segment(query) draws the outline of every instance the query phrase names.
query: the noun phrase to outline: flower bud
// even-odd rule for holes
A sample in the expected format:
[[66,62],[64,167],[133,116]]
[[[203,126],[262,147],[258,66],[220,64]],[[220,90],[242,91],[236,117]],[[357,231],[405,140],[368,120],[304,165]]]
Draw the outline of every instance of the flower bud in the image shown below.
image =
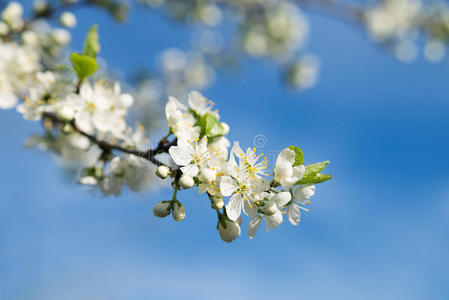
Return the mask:
[[170,172],[170,170],[167,166],[161,165],[163,166],[159,166],[156,171],[156,175],[162,179],[163,179],[167,178]]
[[74,14],[69,12],[64,12],[60,17],[60,24],[68,28],[72,28],[76,26],[77,22],[77,20]]
[[226,227],[225,229],[220,221],[218,223],[218,229],[220,237],[222,240],[229,243],[236,239],[240,234],[241,232],[240,225],[236,222],[231,221],[229,220],[225,220]]
[[156,204],[157,205],[153,208],[153,212],[155,216],[162,218],[167,216],[170,214],[169,205],[169,201],[161,201]]
[[24,43],[30,46],[37,46],[39,42],[39,39],[36,33],[30,30],[25,30],[22,35],[22,39]]
[[223,122],[221,122],[222,127],[224,128],[223,135],[227,135],[229,133],[230,129],[229,125],[227,123]]
[[201,169],[199,177],[200,181],[204,183],[210,183],[216,179],[216,172],[210,169],[206,168],[202,169]]
[[222,197],[213,197],[212,200],[212,207],[215,209],[220,210],[224,205],[224,201]]
[[0,35],[7,35],[9,32],[9,28],[4,22],[0,21]]
[[187,189],[191,188],[194,184],[194,181],[192,177],[188,175],[184,174],[183,174],[179,180],[179,183],[182,188]]
[[49,5],[47,1],[43,0],[36,0],[38,1],[34,1],[33,5],[33,9],[35,13],[40,14],[42,14],[49,9]]
[[183,204],[178,202],[176,204],[175,202],[174,209],[172,215],[174,220],[177,221],[182,221],[185,217],[185,208]]
[[19,21],[20,21],[23,13],[23,7],[20,3],[13,1],[14,2],[10,2],[2,12],[2,19],[8,23],[12,26]]
[[58,45],[64,46],[68,44],[70,42],[71,38],[70,34],[67,30],[59,28],[52,30],[51,36]]
[[278,209],[277,206],[275,202],[269,201],[270,202],[266,202],[264,206],[262,208],[264,214],[268,216],[275,214]]

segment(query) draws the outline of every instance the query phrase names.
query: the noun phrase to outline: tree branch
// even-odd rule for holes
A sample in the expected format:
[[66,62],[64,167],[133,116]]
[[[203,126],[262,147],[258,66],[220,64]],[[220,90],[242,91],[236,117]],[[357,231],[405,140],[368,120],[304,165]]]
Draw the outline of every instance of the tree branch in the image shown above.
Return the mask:
[[76,125],[74,120],[67,122],[60,119],[53,113],[44,113],[42,117],[44,119],[51,120],[55,124],[61,124],[68,123],[72,126],[75,131],[83,136],[87,137],[91,142],[97,145],[104,151],[109,153],[113,151],[113,150],[143,158],[158,166],[165,165],[154,157],[161,153],[168,153],[169,148],[177,143],[177,139],[176,138],[170,142],[165,137],[160,140],[157,147],[153,149],[149,149],[145,151],[142,151],[126,148],[122,146],[107,142],[99,139],[94,135],[92,135],[83,131]]

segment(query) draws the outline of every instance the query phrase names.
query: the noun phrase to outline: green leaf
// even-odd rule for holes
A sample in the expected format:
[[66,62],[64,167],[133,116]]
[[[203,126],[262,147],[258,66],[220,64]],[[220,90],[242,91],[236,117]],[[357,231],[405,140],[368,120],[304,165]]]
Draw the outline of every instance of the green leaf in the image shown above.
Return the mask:
[[311,174],[315,174],[320,172],[326,168],[326,166],[330,163],[329,159],[328,161],[325,161],[309,165],[305,167],[305,175]]
[[224,128],[216,117],[212,114],[208,112],[208,113],[204,114],[198,121],[198,124],[201,128],[201,135],[205,135],[209,138],[218,136],[224,134]]
[[81,81],[94,74],[98,67],[96,60],[92,57],[76,53],[72,53],[71,56],[71,61],[76,72],[78,76],[78,77]]
[[319,183],[324,182],[331,179],[333,176],[329,174],[325,174],[317,173],[316,174],[312,174],[307,176],[304,176],[303,179],[302,179],[296,183],[296,185],[305,184],[315,184]]
[[128,12],[128,7],[123,1],[111,0],[96,0],[95,3],[98,6],[102,7],[117,21],[122,22],[126,20]]
[[96,58],[97,55],[100,50],[100,47],[98,33],[98,27],[97,25],[93,25],[89,30],[87,35],[86,38],[83,49],[83,55],[90,56],[88,57]]
[[331,162],[329,161],[324,161],[318,163],[312,164],[305,167],[305,172],[304,176],[301,180],[296,183],[296,185],[305,184],[314,184],[323,182],[331,179],[333,175],[318,173],[320,172],[326,168],[326,166]]
[[295,146],[289,146],[288,148],[294,151],[295,151],[296,155],[295,161],[293,165],[294,167],[299,165],[303,165],[304,163],[304,155],[302,151],[299,147]]

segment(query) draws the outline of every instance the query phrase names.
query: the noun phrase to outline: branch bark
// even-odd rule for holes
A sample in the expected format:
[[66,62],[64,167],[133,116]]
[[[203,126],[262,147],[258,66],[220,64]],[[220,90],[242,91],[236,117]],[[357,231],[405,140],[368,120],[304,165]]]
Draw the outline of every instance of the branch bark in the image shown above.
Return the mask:
[[131,149],[112,143],[100,140],[94,135],[92,135],[81,130],[76,124],[74,120],[66,122],[57,117],[57,115],[53,113],[44,113],[42,117],[44,121],[46,119],[51,121],[55,124],[61,124],[69,123],[73,127],[74,131],[86,137],[93,143],[99,146],[104,152],[110,153],[115,150],[123,153],[130,154],[143,158],[158,166],[165,165],[155,157],[158,154],[164,153],[168,153],[169,148],[177,143],[177,138],[169,142],[165,137],[160,140],[156,148],[151,148],[147,150],[143,151]]

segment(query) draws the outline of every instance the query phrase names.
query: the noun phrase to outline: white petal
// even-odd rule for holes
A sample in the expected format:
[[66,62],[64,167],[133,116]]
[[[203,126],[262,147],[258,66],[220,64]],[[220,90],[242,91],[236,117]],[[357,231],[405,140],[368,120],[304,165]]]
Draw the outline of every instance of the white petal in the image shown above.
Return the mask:
[[302,179],[305,173],[305,169],[304,165],[298,165],[300,166],[293,167],[293,177],[297,178],[296,179],[296,181],[298,181]]
[[13,93],[5,92],[0,92],[0,109],[10,109],[14,107],[17,104],[18,100],[17,96]]
[[197,154],[202,154],[207,152],[207,143],[208,141],[206,136],[204,136],[201,140],[199,144],[197,144],[197,148],[196,149]]
[[291,200],[291,196],[290,192],[281,192],[279,193],[274,195],[273,198],[273,199],[276,203],[278,207],[283,207]]
[[250,201],[246,200],[244,200],[243,211],[244,209],[245,214],[251,217],[252,218],[258,215],[257,208],[255,205],[250,205]]
[[261,216],[257,216],[253,218],[252,218],[249,224],[248,225],[248,235],[250,239],[253,239],[255,236],[257,231],[261,224],[262,218]]
[[234,194],[226,205],[226,212],[228,217],[231,221],[235,221],[240,217],[243,206],[244,199],[238,194]]
[[241,148],[240,147],[238,142],[234,142],[234,144],[231,150],[231,156],[235,155],[236,156],[239,158],[241,158],[245,155],[244,154]]
[[192,161],[193,149],[192,147],[191,149],[187,146],[183,147],[177,146],[173,146],[169,149],[169,153],[175,163],[181,166],[185,166],[189,164]]
[[225,196],[229,196],[235,192],[238,188],[238,186],[234,179],[228,176],[223,176],[220,183],[220,190],[222,195]]
[[283,219],[283,218],[282,214],[280,210],[277,210],[273,215],[269,216],[265,215],[265,221],[266,223],[268,228],[276,228],[282,223]]
[[76,115],[75,118],[75,122],[77,126],[78,127],[83,131],[87,133],[92,134],[94,133],[94,128],[91,122],[91,118],[89,113],[86,111],[82,111]]
[[295,204],[293,203],[289,205],[287,209],[287,217],[291,224],[297,226],[300,221],[300,217],[301,215],[299,207]]
[[301,187],[296,190],[294,194],[294,201],[301,204],[305,201],[310,199],[315,193],[315,186],[313,185],[308,185],[310,186]]
[[279,160],[280,161],[286,161],[293,165],[293,162],[294,164],[296,158],[296,154],[295,151],[288,148],[284,148],[286,149],[282,150],[277,159],[276,164],[277,166]]
[[184,172],[182,173],[188,175],[192,177],[196,177],[198,174],[199,170],[198,166],[194,164],[191,164],[183,167],[181,167],[181,171]]

